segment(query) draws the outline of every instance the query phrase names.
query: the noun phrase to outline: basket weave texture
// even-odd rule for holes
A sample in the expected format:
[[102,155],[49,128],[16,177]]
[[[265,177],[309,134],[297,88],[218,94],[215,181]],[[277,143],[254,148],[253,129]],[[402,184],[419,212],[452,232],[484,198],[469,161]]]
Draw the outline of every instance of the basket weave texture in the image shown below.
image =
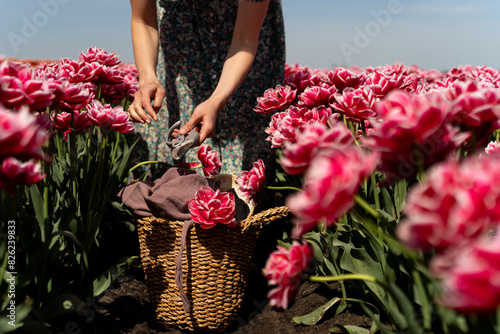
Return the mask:
[[287,217],[289,213],[288,208],[284,206],[266,210],[249,217],[238,224],[236,228],[219,225],[205,231],[196,223],[187,235],[185,248],[182,254],[182,268],[185,293],[192,306],[190,313],[185,312],[178,288],[175,282],[175,266],[181,243],[181,235],[184,222],[154,217],[148,217],[137,220],[141,255],[151,302],[158,318],[169,324],[185,330],[223,331],[229,328],[237,318],[246,294],[247,279],[257,239],[263,226],[275,220]]

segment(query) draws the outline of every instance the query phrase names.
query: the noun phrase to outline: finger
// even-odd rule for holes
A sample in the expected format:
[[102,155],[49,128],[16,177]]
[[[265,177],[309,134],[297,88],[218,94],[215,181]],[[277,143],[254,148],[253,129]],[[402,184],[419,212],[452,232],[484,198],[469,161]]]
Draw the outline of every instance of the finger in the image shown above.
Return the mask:
[[199,120],[195,118],[191,117],[191,119],[180,129],[179,133],[182,135],[184,135],[190,132],[199,122]]
[[201,145],[205,140],[205,139],[213,137],[213,136],[215,133],[215,128],[210,128],[206,126],[202,126],[199,133],[200,133],[200,137],[199,144]]
[[131,110],[137,115],[140,120],[137,121],[140,121],[142,123],[151,123],[151,121],[147,114],[145,112],[142,105],[141,100],[135,100],[133,104],[131,106]]
[[142,91],[137,91],[134,95],[134,100],[130,106],[129,105],[129,110],[135,121],[142,123],[146,122],[149,123],[151,122],[149,118],[143,109],[143,105],[142,102],[144,94],[143,95]]
[[134,122],[138,122],[143,124],[144,122],[140,116],[137,113],[133,104],[131,105],[130,105],[128,110],[129,118]]
[[[157,120],[156,113],[153,109],[151,103],[151,99],[149,95],[150,94],[142,94],[142,106],[152,119],[153,118],[156,122]],[[143,117],[144,120],[148,123],[152,122],[151,121],[151,119],[144,113],[145,118]]]
[[155,94],[153,104],[153,108],[156,114],[159,111],[162,105],[163,99],[164,99],[166,94],[164,89],[157,89]]

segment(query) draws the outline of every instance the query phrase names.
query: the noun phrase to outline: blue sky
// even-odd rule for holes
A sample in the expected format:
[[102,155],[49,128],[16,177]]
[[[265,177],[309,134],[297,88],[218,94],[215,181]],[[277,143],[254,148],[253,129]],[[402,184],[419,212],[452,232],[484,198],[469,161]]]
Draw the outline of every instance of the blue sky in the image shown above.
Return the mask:
[[[408,65],[415,64],[423,68],[445,70],[458,65],[484,65],[500,69],[500,19],[500,0],[478,0],[474,1],[456,0],[363,0],[353,1],[323,0],[282,0],[284,13],[287,44],[287,62],[305,65],[315,68],[331,68],[337,66],[355,65],[363,67],[390,64],[398,61]],[[56,59],[64,57],[77,58],[80,51],[85,50],[90,46],[97,46],[118,53],[124,62],[133,62],[129,23],[130,15],[129,1],[123,0],[29,0],[13,1],[3,1],[0,10],[0,54],[21,58],[45,58]]]

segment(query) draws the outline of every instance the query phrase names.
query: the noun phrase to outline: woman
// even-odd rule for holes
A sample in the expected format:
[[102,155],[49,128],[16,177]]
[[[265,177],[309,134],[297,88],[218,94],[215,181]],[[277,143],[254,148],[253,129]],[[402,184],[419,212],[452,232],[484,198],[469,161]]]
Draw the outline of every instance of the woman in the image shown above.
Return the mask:
[[[261,96],[265,90],[283,82],[285,60],[283,19],[280,0],[222,0],[214,1],[176,0],[131,0],[132,15],[131,26],[134,55],[139,74],[139,89],[129,109],[131,119],[142,124],[136,127],[148,146],[148,152],[142,150],[141,160],[170,161],[170,151],[166,145],[166,135],[170,126],[180,118],[189,121],[180,131],[183,135],[200,124],[200,142],[208,144],[219,153],[223,163],[222,173],[237,175],[243,170],[249,170],[254,162],[261,158],[271,167],[274,157],[264,131],[269,123],[271,115],[256,114],[253,110],[256,104],[256,97]],[[186,153],[186,161],[197,161],[195,148]]]

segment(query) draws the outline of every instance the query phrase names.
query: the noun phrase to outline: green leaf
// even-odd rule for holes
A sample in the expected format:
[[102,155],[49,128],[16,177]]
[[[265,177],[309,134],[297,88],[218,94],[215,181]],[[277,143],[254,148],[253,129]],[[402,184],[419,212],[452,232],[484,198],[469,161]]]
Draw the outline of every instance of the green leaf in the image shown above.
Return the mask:
[[388,189],[384,187],[385,188],[381,188],[381,190],[383,206],[386,212],[394,219],[396,219],[396,211],[393,202],[393,200],[390,194]]
[[30,187],[30,193],[31,201],[35,214],[37,220],[41,231],[42,229],[43,231],[45,224],[44,218],[43,207],[44,205],[42,196],[38,187],[36,183]]
[[54,238],[60,235],[62,235],[68,237],[74,241],[77,245],[83,248],[83,246],[76,236],[72,233],[68,231],[57,231],[52,234],[52,238]]
[[62,183],[64,179],[62,172],[62,167],[60,167],[57,163],[53,163],[51,166],[51,173],[50,177],[52,182],[54,182],[57,187],[61,187]]
[[8,323],[12,320],[3,313],[0,317],[0,333],[6,333],[11,332],[22,327],[24,321],[31,311],[33,302],[32,301],[26,302],[20,304],[16,304],[15,317],[15,323],[15,327]]
[[418,323],[416,315],[418,314],[413,307],[413,303],[395,283],[389,282],[386,286],[389,293],[393,296],[397,303],[397,310],[394,308],[391,309],[392,312],[401,312],[402,316],[399,320],[401,325],[400,329],[407,329],[404,325],[406,323],[409,333],[416,334],[420,334],[425,332]]
[[103,273],[102,275],[95,279],[92,286],[90,291],[88,293],[89,297],[94,297],[99,295],[106,290],[115,279],[128,268],[129,268],[132,263],[136,261],[140,257],[136,256],[132,256],[126,257],[120,259],[117,264],[114,265]]
[[[348,325],[344,326],[337,324],[332,328],[328,330],[330,331],[328,332],[334,333],[353,334],[370,334],[370,330],[356,326],[354,326]],[[336,330],[340,330],[340,332],[338,331]]]
[[64,293],[56,296],[45,306],[42,312],[44,319],[49,319],[56,316],[73,312],[77,310],[79,305],[83,303],[83,302],[77,295],[68,293]]
[[323,317],[328,309],[329,309],[334,305],[344,299],[337,297],[335,297],[314,311],[308,314],[301,316],[292,318],[295,322],[299,324],[310,325],[314,325],[320,321]]
[[110,201],[113,208],[119,211],[127,214],[131,214],[129,209],[122,203],[117,201],[112,201],[114,200]]
[[312,245],[314,254],[314,259],[318,261],[318,263],[322,265],[324,261],[323,245],[322,245],[320,233],[318,232],[310,232],[303,235],[303,238],[309,242]]
[[429,291],[425,287],[423,283],[422,278],[420,274],[417,270],[413,270],[412,274],[413,278],[414,286],[413,284],[414,293],[416,297],[415,302],[421,306],[421,310],[425,329],[430,330],[431,328],[431,318],[433,309],[432,304],[428,297],[427,292]]
[[337,271],[334,264],[329,258],[325,257],[324,260],[326,262],[324,262],[326,266],[332,275],[340,275],[341,273]]
[[392,216],[385,211],[383,210],[377,210],[377,211],[385,221],[392,224],[396,222],[393,216]]
[[138,138],[124,153],[122,158],[118,164],[114,166],[113,171],[114,175],[118,175],[116,176],[118,177],[120,182],[122,181],[127,177],[129,168],[130,160],[130,156],[139,140]]
[[395,187],[394,198],[395,202],[396,212],[398,219],[401,217],[401,213],[405,204],[406,197],[407,193],[407,183],[405,179],[403,179],[397,183]]
[[376,332],[376,329],[380,329],[381,332],[385,334],[389,334],[394,333],[383,326],[385,325],[380,322],[380,316],[377,312],[376,315],[369,307],[369,306],[373,307],[378,313],[378,310],[372,305],[368,303],[361,302],[360,304],[364,311],[372,320],[372,325],[371,332],[374,333]]

